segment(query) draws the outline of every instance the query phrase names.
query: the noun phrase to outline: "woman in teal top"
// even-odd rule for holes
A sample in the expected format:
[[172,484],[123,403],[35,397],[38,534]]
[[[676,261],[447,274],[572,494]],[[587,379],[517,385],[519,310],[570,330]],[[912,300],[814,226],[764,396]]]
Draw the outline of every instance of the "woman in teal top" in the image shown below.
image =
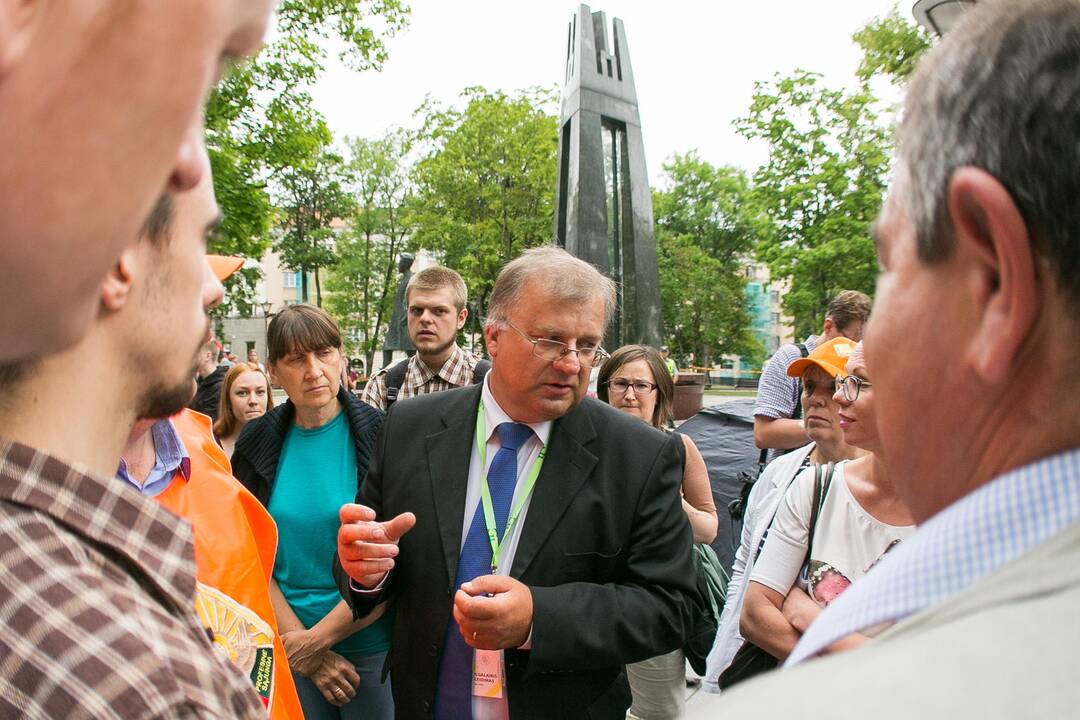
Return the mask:
[[279,540],[271,590],[279,628],[307,720],[366,718],[388,719],[394,716],[389,680],[381,676],[390,640],[391,623],[380,608],[356,622],[338,590],[332,572],[341,504],[355,501],[383,415],[340,388],[343,357],[340,332],[335,322],[320,309],[307,305],[289,306],[273,318],[268,329],[269,369],[274,382],[284,389],[289,400],[262,417],[248,423],[238,439],[232,460],[235,475],[268,509],[278,526]]

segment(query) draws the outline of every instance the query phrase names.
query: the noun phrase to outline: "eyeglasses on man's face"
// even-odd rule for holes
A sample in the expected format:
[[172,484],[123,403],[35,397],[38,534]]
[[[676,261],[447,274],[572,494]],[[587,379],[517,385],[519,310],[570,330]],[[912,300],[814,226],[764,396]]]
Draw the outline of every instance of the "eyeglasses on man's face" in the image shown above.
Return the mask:
[[645,395],[649,394],[655,390],[657,386],[656,384],[643,381],[630,381],[619,378],[608,381],[607,385],[610,391],[623,396],[631,387],[636,395]]
[[548,362],[555,362],[560,360],[570,353],[576,353],[580,364],[585,367],[598,367],[607,359],[608,355],[599,345],[584,343],[579,347],[573,349],[567,344],[559,341],[542,338],[531,337],[508,321],[507,325],[516,331],[519,335],[533,346],[533,355]]
[[843,376],[837,375],[834,381],[834,388],[836,392],[841,392],[845,400],[850,403],[855,402],[859,396],[861,390],[864,386],[868,387],[872,386],[870,382],[853,375]]

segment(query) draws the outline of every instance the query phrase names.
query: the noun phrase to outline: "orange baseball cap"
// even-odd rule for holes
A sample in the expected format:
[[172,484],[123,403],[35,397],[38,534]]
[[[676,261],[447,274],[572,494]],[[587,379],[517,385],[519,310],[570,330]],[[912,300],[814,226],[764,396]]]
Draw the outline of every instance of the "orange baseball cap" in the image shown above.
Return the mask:
[[217,278],[223,282],[230,276],[242,267],[245,261],[243,257],[217,255],[207,254],[207,261]]
[[818,345],[806,358],[799,358],[790,363],[787,368],[787,375],[794,377],[801,377],[809,366],[814,365],[826,372],[831,377],[842,376],[848,359],[854,350],[856,342],[845,337],[839,337]]

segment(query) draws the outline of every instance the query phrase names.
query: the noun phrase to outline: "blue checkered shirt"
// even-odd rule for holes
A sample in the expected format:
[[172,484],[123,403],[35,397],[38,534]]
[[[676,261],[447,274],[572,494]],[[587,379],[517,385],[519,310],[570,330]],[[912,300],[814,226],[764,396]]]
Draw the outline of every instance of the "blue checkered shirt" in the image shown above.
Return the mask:
[[830,604],[807,631],[787,660],[788,667],[815,655],[839,639],[859,631],[872,633],[948,598],[1029,551],[1080,519],[1080,446],[1009,472],[962,498],[926,522],[914,536],[888,554],[877,566]]

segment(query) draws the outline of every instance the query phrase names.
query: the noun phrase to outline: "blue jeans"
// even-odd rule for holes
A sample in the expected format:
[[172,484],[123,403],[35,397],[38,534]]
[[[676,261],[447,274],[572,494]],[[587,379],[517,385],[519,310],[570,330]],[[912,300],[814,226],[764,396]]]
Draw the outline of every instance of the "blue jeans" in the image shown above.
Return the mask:
[[394,706],[389,675],[385,683],[380,680],[387,653],[379,653],[372,655],[362,655],[344,656],[353,664],[360,679],[355,696],[344,706],[338,707],[328,702],[313,681],[294,672],[293,676],[306,720],[394,720]]

